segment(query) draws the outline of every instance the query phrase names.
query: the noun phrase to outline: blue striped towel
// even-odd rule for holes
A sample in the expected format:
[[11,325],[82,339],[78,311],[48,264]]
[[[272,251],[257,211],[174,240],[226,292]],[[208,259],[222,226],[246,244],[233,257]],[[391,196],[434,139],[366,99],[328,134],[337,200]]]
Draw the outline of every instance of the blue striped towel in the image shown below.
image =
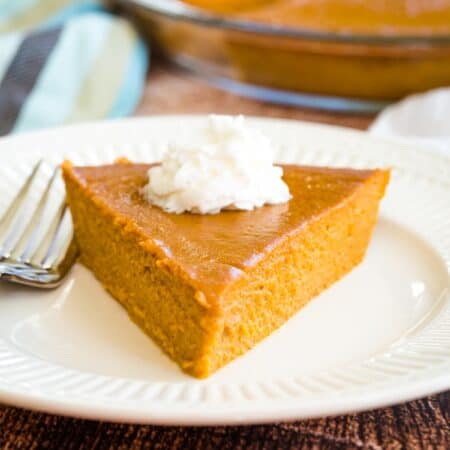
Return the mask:
[[92,0],[0,0],[0,135],[39,128],[82,121],[124,116],[133,112],[143,91],[148,63],[147,50],[132,26],[125,20],[110,14],[97,2]]

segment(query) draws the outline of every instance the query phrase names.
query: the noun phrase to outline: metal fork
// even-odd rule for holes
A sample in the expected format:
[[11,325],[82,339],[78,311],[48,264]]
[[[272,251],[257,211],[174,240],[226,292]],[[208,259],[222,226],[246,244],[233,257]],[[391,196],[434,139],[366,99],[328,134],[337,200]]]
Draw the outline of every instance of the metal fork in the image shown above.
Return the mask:
[[34,167],[17,194],[0,219],[0,279],[29,286],[41,288],[53,288],[59,285],[76,259],[77,253],[77,248],[74,242],[71,218],[64,198],[60,200],[54,212],[49,213],[49,203],[59,175],[59,168],[55,168],[40,198],[34,202],[35,208],[30,207],[31,199],[30,193],[43,164],[42,159]]

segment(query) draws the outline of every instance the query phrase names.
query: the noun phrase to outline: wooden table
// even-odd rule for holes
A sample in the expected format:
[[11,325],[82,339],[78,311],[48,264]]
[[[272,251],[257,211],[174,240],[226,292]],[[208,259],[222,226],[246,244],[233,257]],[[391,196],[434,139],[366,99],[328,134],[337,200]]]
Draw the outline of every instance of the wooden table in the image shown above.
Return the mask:
[[217,89],[184,73],[182,73],[162,63],[158,62],[151,68],[151,72],[143,100],[137,111],[137,115],[169,114],[202,114],[207,113],[230,114],[241,114],[257,116],[276,117],[295,119],[346,126],[365,130],[372,120],[374,116],[364,115],[330,113],[275,105],[256,101],[228,93]]
[[[450,392],[395,406],[357,414],[328,418],[257,426],[192,428],[127,425],[115,424],[61,417],[10,407],[0,407],[0,448],[11,449],[53,449],[58,450],[81,449],[124,449],[128,448],[189,449],[237,450],[242,449],[331,449],[450,449],[449,409]],[[293,118],[365,129],[373,118],[366,116],[331,114],[276,106],[241,98],[217,90],[184,74],[157,63],[152,68],[143,100],[137,111],[137,115],[184,113],[224,113]]]

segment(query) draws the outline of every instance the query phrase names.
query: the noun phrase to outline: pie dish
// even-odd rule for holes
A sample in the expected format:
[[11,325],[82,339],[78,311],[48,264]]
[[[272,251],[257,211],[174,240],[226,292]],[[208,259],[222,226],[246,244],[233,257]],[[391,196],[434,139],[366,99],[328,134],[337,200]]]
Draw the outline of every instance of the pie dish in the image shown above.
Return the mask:
[[173,0],[114,0],[128,10],[151,40],[171,61],[218,86],[240,94],[274,102],[327,109],[368,111],[379,110],[389,102],[412,93],[448,85],[450,81],[450,6],[448,2],[404,1],[302,0],[260,1],[256,0],[236,1],[190,0],[190,4]]
[[69,162],[63,163],[63,175],[82,262],[91,270],[103,285],[125,308],[132,319],[186,372],[196,377],[205,378],[236,357],[244,353],[283,324],[311,299],[344,275],[363,259],[377,217],[378,207],[389,179],[389,171],[340,169],[288,165],[283,167],[285,180],[293,197],[288,203],[262,207],[252,211],[223,211],[217,215],[170,214],[146,202],[140,192],[146,182],[149,165],[121,161],[115,164],[93,167],[73,167]]

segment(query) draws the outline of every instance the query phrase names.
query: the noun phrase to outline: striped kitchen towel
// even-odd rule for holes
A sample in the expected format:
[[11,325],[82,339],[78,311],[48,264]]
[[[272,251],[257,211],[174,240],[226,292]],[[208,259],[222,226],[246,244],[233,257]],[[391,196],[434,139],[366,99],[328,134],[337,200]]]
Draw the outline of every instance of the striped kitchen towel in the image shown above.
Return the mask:
[[105,11],[98,2],[90,0],[0,0],[0,135],[39,128],[82,121],[124,116],[133,112],[142,94],[148,63],[147,49],[130,23]]

